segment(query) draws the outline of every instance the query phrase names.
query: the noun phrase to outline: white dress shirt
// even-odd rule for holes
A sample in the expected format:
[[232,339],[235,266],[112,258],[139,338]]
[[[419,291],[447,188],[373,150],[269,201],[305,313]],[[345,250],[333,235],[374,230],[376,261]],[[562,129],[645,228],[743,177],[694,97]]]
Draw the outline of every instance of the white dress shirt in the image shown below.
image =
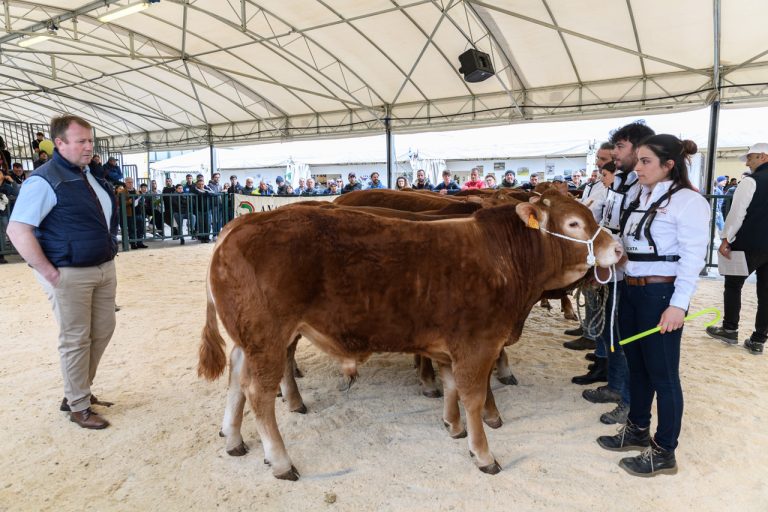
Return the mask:
[[738,185],[733,195],[732,204],[726,219],[724,228],[720,235],[721,239],[727,238],[729,243],[733,243],[737,233],[741,227],[746,215],[746,211],[750,204],[755,193],[757,184],[755,180],[750,178],[744,178]]
[[[709,243],[709,225],[711,213],[709,204],[701,195],[690,189],[681,189],[675,193],[656,210],[656,216],[650,227],[651,235],[656,245],[657,255],[677,255],[681,258],[677,262],[659,261],[627,261],[623,268],[626,275],[634,277],[653,276],[675,276],[675,290],[669,304],[687,311],[700,272],[704,266],[707,247]],[[625,248],[636,244],[649,243],[645,238],[645,227],[641,230],[639,242],[634,239],[633,227],[639,223],[646,209],[661,198],[671,187],[673,181],[665,181],[656,184],[652,189],[644,185],[640,189],[640,204],[637,211],[630,213],[622,239]]]
[[583,194],[580,201],[586,205],[591,201],[591,202],[588,206],[592,212],[595,219],[599,224],[603,218],[603,210],[606,198],[607,190],[601,181],[597,180],[595,183],[589,184],[585,187]]

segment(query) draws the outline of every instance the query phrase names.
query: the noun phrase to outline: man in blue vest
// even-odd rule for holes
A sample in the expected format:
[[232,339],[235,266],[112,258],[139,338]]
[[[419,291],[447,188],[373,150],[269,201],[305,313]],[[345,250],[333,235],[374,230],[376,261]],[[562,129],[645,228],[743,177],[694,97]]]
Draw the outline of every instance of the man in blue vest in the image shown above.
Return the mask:
[[53,158],[27,179],[22,187],[8,227],[8,235],[19,253],[34,270],[50,301],[59,327],[59,350],[65,397],[60,406],[61,411],[70,411],[70,419],[81,427],[91,429],[104,429],[110,423],[92,410],[91,405],[113,405],[99,401],[91,393],[91,387],[101,358],[115,328],[115,310],[116,278],[114,259],[117,249],[117,209],[112,187],[100,176],[95,176],[88,167],[93,151],[93,128],[86,120],[71,114],[52,118],[50,132],[55,148]]
[[[768,143],[756,143],[740,158],[752,172],[740,182],[733,196],[733,201],[722,231],[719,252],[722,257],[730,259],[733,251],[744,251],[748,273],[756,272],[757,308],[754,333],[744,343],[745,348],[752,354],[759,355],[763,353],[763,349],[768,333],[768,240],[766,226],[766,218],[768,214]],[[722,327],[709,326],[706,331],[710,336],[730,344],[738,344],[738,328],[741,304],[741,291],[747,276],[725,276],[724,293],[724,314]]]

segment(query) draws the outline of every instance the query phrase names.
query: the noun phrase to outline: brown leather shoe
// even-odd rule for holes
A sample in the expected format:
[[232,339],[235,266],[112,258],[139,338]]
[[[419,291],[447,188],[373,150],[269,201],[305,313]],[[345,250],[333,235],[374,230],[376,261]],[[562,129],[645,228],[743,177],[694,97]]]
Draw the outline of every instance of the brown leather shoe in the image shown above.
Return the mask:
[[82,411],[70,413],[70,420],[78,424],[80,427],[90,429],[103,429],[109,426],[109,422],[87,408]]

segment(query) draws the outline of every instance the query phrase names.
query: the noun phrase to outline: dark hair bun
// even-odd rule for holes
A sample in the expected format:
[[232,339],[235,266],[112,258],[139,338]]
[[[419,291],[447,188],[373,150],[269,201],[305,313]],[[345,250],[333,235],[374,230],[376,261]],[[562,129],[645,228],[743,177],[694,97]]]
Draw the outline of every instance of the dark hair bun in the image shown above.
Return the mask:
[[698,149],[697,145],[693,140],[686,139],[681,142],[683,147],[682,151],[684,155],[693,155],[697,153]]

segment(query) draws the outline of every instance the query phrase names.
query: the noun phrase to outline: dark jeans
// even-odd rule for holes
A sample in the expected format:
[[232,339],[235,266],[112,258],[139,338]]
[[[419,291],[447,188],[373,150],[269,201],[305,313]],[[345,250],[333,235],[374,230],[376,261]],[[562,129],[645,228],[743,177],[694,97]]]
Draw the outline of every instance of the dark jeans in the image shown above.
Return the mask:
[[[0,214],[0,255],[10,248],[6,245],[6,234],[7,228],[9,221],[9,217],[4,215]],[[6,211],[2,213],[7,213]]]
[[608,380],[607,385],[613,390],[621,394],[622,401],[627,404],[631,404],[630,388],[629,390],[630,379],[629,370],[623,348],[619,343],[620,339],[619,320],[618,315],[620,308],[620,302],[617,297],[616,310],[614,320],[613,352],[611,352],[610,324],[611,312],[613,308],[613,283],[608,283],[608,296],[605,307],[605,321],[603,330],[597,338],[597,346],[596,355],[599,357],[607,357],[608,361]]
[[197,229],[198,239],[203,240],[210,240],[211,220],[211,213],[207,211],[198,211],[197,222]]
[[128,216],[127,219],[129,238],[132,243],[137,240],[141,240],[145,238],[145,217],[141,215],[135,215],[131,216]]
[[[623,346],[630,374],[630,404],[629,421],[642,428],[650,427],[651,420],[651,408],[655,394],[657,402],[658,423],[655,440],[664,449],[673,450],[677,447],[683,412],[683,396],[679,375],[680,346],[683,328],[663,334],[655,333]],[[667,308],[674,290],[674,283],[661,283],[642,286],[629,286],[622,282],[619,286],[620,292],[619,325],[622,336],[627,337],[657,326],[662,314]]]
[[[746,258],[749,273],[756,272],[757,282],[756,286],[758,307],[755,322],[755,332],[760,339],[764,339],[768,333],[768,252],[746,251]],[[724,311],[723,328],[737,331],[740,317],[741,301],[741,293],[744,283],[748,276],[725,276],[724,295]]]
[[196,216],[193,214],[186,214],[174,213],[173,216],[177,226],[179,236],[183,235],[183,220],[187,219],[187,228],[188,234],[192,235],[196,230]]

